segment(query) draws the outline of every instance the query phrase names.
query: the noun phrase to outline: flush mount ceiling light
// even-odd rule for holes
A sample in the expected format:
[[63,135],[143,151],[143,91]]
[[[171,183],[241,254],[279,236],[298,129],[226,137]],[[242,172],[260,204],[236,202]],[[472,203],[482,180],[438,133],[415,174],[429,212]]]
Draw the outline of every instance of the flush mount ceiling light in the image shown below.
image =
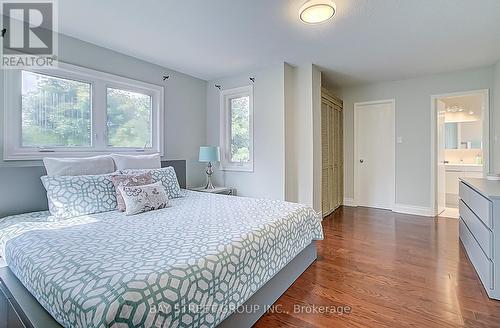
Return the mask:
[[307,24],[320,24],[329,20],[335,15],[336,9],[335,3],[331,0],[309,0],[301,7],[299,12],[301,21]]
[[454,106],[448,107],[445,109],[447,110],[445,111],[454,113],[459,112],[463,112],[464,110],[465,109],[457,105],[452,105]]

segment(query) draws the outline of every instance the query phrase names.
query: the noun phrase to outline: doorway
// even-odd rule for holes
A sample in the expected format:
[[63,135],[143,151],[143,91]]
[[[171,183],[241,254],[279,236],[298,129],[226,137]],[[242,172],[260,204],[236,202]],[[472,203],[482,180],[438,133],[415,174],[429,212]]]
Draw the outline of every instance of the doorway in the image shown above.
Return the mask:
[[354,143],[355,147],[354,154],[355,163],[354,167],[355,171],[355,201],[358,206],[361,206],[393,210],[395,200],[395,99],[387,100],[358,103],[354,103]]
[[431,96],[431,177],[431,195],[433,202],[435,215],[458,218],[459,188],[459,178],[482,178],[489,170],[489,90],[476,90]]

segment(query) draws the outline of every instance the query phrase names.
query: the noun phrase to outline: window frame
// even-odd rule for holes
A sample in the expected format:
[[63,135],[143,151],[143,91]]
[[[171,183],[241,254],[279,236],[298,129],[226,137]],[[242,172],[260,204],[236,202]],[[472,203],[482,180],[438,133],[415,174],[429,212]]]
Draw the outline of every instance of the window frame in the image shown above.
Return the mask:
[[[75,65],[59,62],[57,67],[40,69],[30,68],[19,70],[4,70],[4,152],[3,156],[4,160],[39,160],[46,156],[55,157],[77,157],[107,154],[112,152],[127,154],[146,154],[159,153],[164,156],[164,97],[165,91],[163,86],[145,82]],[[91,124],[91,147],[51,147],[43,148],[22,146],[22,71],[26,71],[90,84]],[[142,148],[108,147],[107,142],[107,87],[128,91],[137,92],[151,96],[152,102],[151,124],[152,128],[152,147]]]
[[[224,90],[220,94],[220,142],[221,154],[220,169],[226,171],[231,171],[254,172],[254,126],[253,122],[254,110],[254,89],[252,84],[247,86]],[[231,147],[231,130],[230,99],[249,96],[249,162],[234,162],[230,161]]]

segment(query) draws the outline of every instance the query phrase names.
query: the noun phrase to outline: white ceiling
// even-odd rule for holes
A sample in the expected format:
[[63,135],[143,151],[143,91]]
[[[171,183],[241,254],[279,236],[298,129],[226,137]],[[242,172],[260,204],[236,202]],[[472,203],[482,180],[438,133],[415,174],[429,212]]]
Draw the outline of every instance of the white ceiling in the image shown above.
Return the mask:
[[298,10],[305,0],[80,0],[59,0],[60,31],[65,34],[207,80],[242,73],[284,61],[294,64],[312,62],[321,68],[329,86],[344,86],[368,82],[402,79],[429,74],[489,65],[500,59],[500,0],[336,0],[337,12],[333,20],[319,26],[308,26],[298,20]]
[[[460,122],[461,121],[476,121],[481,119],[483,111],[484,111],[483,96],[482,94],[477,94],[473,95],[460,96],[452,97],[448,97],[439,99],[444,102],[446,108],[456,106],[464,110],[461,112],[445,112],[445,120],[448,121]],[[470,114],[471,111],[474,114]]]

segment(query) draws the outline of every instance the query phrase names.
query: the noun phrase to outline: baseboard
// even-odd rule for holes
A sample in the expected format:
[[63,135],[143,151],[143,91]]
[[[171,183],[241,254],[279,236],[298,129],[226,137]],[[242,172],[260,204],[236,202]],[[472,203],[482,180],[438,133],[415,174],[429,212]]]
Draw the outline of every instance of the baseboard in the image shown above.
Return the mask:
[[419,216],[434,217],[435,215],[433,208],[427,207],[416,206],[404,204],[394,204],[393,211],[394,212],[406,214],[417,215]]
[[[432,208],[428,207],[423,207],[404,204],[394,204],[392,211],[398,213],[408,214],[422,216],[431,217],[435,217],[435,212]],[[344,198],[343,202],[343,206],[354,207],[358,206],[353,198]]]
[[357,205],[354,199],[352,198],[344,198],[343,201],[343,206],[353,207],[357,207]]

